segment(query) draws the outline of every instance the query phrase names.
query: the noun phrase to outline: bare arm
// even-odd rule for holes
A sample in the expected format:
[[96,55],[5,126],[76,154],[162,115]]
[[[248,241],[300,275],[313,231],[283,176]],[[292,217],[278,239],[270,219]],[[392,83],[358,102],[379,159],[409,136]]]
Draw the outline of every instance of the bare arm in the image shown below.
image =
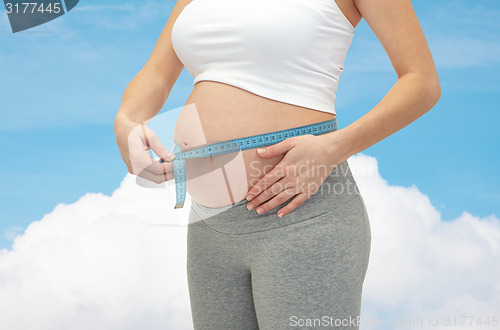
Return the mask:
[[441,95],[441,89],[435,66],[423,32],[417,18],[410,0],[354,0],[356,6],[383,46],[388,55],[398,77],[398,81],[381,101],[374,108],[352,124],[338,131],[324,135],[330,140],[327,144],[330,152],[336,164],[369,147],[398,131],[411,123],[431,109],[438,101]]
[[177,80],[184,66],[180,61],[174,51],[171,40],[172,27],[179,14],[190,1],[186,0],[178,0],[166,24],[150,57],[143,68],[140,71],[131,81],[125,90],[117,117],[125,116],[134,121],[141,123],[153,117],[160,111],[167,99],[173,86]]
[[360,13],[371,27],[387,52],[398,77],[398,81],[378,105],[351,125],[336,131],[318,136],[309,134],[289,138],[274,145],[263,148],[264,152],[257,152],[261,158],[270,158],[286,154],[276,166],[262,177],[247,193],[248,205],[249,209],[256,208],[258,213],[262,214],[278,206],[292,197],[292,200],[278,211],[278,216],[282,217],[295,209],[320,189],[326,178],[333,169],[352,155],[367,148],[408,125],[428,111],[436,104],[440,97],[440,84],[430,51],[411,4],[411,0],[353,0]]
[[147,62],[137,75],[133,78],[126,88],[121,101],[121,105],[115,118],[114,125],[115,138],[123,160],[130,174],[135,174],[157,183],[161,183],[174,177],[171,162],[161,164],[150,157],[147,151],[151,149],[163,160],[170,161],[174,155],[163,146],[154,132],[144,125],[157,115],[165,103],[184,66],[177,56],[173,48],[171,37],[172,28],[175,21],[184,8],[192,0],[178,0]]

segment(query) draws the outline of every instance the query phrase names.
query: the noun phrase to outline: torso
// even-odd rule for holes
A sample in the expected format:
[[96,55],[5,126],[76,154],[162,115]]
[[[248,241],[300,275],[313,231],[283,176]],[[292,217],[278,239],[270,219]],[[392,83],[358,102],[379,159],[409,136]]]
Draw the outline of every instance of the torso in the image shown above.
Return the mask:
[[[179,144],[182,150],[190,149],[207,144],[311,124],[336,118],[334,114],[306,108],[265,98],[239,88],[226,84],[213,81],[200,81],[194,87],[181,112],[175,127],[173,137]],[[281,160],[284,154],[267,160],[257,156],[256,148],[233,154],[186,160],[187,178],[187,191],[192,199],[203,205],[210,207],[221,207],[235,203],[244,199],[249,189]],[[352,23],[359,22],[359,14],[351,1],[338,0],[337,3]]]

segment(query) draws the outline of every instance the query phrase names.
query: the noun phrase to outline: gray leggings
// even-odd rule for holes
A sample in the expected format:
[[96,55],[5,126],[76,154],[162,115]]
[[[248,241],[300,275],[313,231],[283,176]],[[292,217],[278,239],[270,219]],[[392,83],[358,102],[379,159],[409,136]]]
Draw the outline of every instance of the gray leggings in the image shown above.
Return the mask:
[[192,316],[195,330],[236,330],[253,329],[270,330],[293,329],[360,329],[357,320],[360,314],[362,287],[368,265],[371,241],[370,225],[364,202],[346,160],[334,169],[318,191],[296,209],[282,218],[277,217],[277,211],[292,199],[262,215],[246,209],[246,200],[240,201],[233,206],[211,209],[193,202],[189,217],[187,244],[187,273]]

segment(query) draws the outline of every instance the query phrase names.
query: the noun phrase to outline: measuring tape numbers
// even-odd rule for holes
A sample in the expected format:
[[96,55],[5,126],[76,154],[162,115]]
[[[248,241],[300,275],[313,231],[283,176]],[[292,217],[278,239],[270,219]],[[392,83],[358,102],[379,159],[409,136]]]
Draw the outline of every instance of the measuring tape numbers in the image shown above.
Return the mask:
[[[330,120],[308,125],[268,133],[240,138],[220,142],[188,150],[183,152],[174,139],[174,146],[172,150],[176,157],[173,161],[174,177],[176,188],[176,203],[174,209],[181,208],[184,206],[186,191],[186,170],[185,159],[199,158],[219,155],[239,151],[263,147],[278,143],[290,137],[308,134],[319,135],[335,131],[337,130],[337,123],[336,118]],[[165,162],[160,159],[160,163]]]

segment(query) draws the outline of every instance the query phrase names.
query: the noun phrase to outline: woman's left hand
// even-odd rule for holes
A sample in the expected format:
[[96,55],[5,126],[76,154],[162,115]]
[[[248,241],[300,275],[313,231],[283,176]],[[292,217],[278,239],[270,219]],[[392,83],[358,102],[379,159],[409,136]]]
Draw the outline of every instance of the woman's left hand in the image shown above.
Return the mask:
[[285,154],[279,163],[259,180],[247,193],[247,207],[251,210],[257,207],[257,213],[262,214],[280,205],[295,196],[295,198],[278,211],[278,216],[282,217],[295,209],[320,189],[321,186],[334,168],[349,157],[347,152],[340,147],[340,143],[333,142],[338,135],[339,131],[316,136],[309,134],[288,138],[276,144],[257,149],[257,154],[262,158],[270,158]]

